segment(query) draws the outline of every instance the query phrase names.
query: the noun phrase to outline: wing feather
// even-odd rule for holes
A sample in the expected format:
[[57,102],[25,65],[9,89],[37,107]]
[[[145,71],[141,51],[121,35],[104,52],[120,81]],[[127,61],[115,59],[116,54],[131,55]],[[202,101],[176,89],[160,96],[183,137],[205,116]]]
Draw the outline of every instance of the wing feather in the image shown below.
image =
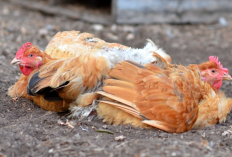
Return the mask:
[[123,99],[131,102],[135,99],[136,95],[136,92],[133,90],[121,87],[113,86],[104,86],[103,89],[104,91],[112,94]]
[[85,56],[80,56],[73,59],[56,60],[42,66],[34,72],[29,76],[29,81],[27,89],[28,89],[28,94],[33,95],[46,95],[46,99],[50,97],[46,93],[52,92],[51,97],[58,95],[53,92],[57,92],[60,97],[64,99],[72,101],[76,100],[79,94],[94,87],[98,88],[98,82],[102,81],[102,80],[106,75],[110,68],[105,58],[101,57],[95,58],[97,57]]
[[192,94],[186,94],[185,92],[196,88],[193,83],[198,83],[202,80],[197,81],[195,74],[182,66],[179,67],[171,66],[166,63],[165,62],[166,66],[163,65],[164,70],[154,65],[149,65],[141,68],[137,65],[135,65],[127,61],[125,61],[115,66],[115,68],[110,71],[109,76],[115,79],[108,79],[105,81],[107,85],[103,87],[104,92],[98,92],[98,93],[116,101],[121,102],[116,104],[108,102],[106,103],[120,109],[128,113],[137,116],[139,115],[147,120],[141,121],[147,124],[169,132],[181,132],[190,130],[197,119],[198,113],[198,101],[194,100],[199,98]]
[[105,101],[102,100],[98,101],[106,104],[109,104],[126,112],[140,119],[142,119],[140,115],[139,111],[138,111],[135,109],[129,106],[123,105],[122,104],[109,101]]
[[113,95],[105,92],[103,91],[97,91],[99,92],[95,92],[109,98],[115,100],[124,104],[125,105],[127,105],[136,109],[136,107],[133,103],[119,97]]

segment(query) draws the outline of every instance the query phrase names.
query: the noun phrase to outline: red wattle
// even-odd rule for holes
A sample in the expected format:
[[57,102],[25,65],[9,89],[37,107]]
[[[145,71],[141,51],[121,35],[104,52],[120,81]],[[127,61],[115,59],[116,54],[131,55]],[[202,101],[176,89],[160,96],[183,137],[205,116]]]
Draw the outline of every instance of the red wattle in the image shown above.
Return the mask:
[[27,76],[34,70],[32,68],[24,66],[23,68],[20,67],[21,72],[25,75]]
[[219,81],[213,84],[214,88],[215,87],[218,91],[222,85],[222,80]]

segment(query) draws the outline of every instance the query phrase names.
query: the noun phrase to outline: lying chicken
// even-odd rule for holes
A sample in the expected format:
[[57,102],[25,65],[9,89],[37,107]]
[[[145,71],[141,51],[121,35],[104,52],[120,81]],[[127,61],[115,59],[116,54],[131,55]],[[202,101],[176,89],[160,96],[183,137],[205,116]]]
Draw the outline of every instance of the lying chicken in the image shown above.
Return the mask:
[[124,60],[129,59],[137,62],[141,64],[152,63],[156,62],[156,57],[153,55],[152,50],[158,53],[162,56],[170,63],[172,58],[163,51],[164,50],[157,48],[150,40],[143,49],[135,49],[114,43],[107,43],[101,39],[95,38],[92,34],[86,33],[82,33],[75,31],[70,31],[68,32],[62,32],[55,35],[46,48],[45,52],[41,51],[35,46],[31,45],[31,43],[27,43],[19,49],[11,63],[20,65],[19,67],[23,74],[17,82],[13,86],[9,88],[8,95],[12,97],[24,97],[33,101],[43,109],[59,112],[67,110],[72,101],[81,106],[85,106],[92,103],[93,99],[97,99],[97,94],[93,92],[101,87],[103,80],[114,65]]
[[223,93],[217,91],[221,85],[222,79],[231,80],[230,76],[227,69],[223,68],[217,57],[209,57],[210,61],[197,65],[191,65],[187,67],[180,65],[172,65],[167,63],[163,58],[158,55],[156,55],[160,62],[159,67],[151,64],[146,64],[145,66],[129,61],[124,61],[114,67],[109,73],[110,79],[105,79],[105,84],[102,91],[96,92],[106,97],[99,101],[97,112],[99,117],[103,118],[105,122],[112,124],[130,124],[139,127],[145,127],[152,126],[168,132],[179,133],[187,131],[193,128],[202,127],[213,125],[219,121],[220,123],[225,121],[228,113],[231,111],[232,99],[225,97]]

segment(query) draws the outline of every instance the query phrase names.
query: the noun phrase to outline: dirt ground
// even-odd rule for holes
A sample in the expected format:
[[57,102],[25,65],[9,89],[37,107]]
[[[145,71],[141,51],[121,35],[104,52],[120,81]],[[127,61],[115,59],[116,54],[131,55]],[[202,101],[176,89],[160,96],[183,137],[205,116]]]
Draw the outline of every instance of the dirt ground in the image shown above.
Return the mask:
[[[113,126],[104,124],[100,119],[94,119],[93,121],[68,119],[74,128],[59,125],[60,121],[67,122],[67,113],[59,114],[42,110],[32,102],[23,98],[13,99],[6,94],[9,87],[14,84],[20,75],[19,67],[13,67],[10,63],[19,47],[26,42],[31,42],[35,45],[44,50],[48,42],[58,31],[76,30],[93,33],[96,36],[109,42],[116,42],[133,47],[142,47],[145,43],[148,37],[164,49],[172,58],[174,63],[182,63],[184,66],[192,63],[200,63],[207,60],[210,55],[217,55],[223,64],[232,74],[232,21],[228,20],[226,27],[217,23],[209,25],[119,25],[105,26],[87,23],[56,16],[47,15],[42,13],[12,5],[5,1],[0,0],[0,156],[14,157],[23,156],[52,156],[56,157],[61,156],[111,156],[132,156],[136,157],[159,156],[232,156],[232,113],[229,114],[225,123],[216,125],[212,127],[195,130],[180,134],[167,133],[156,129],[147,129],[135,128],[131,126]],[[230,82],[225,82],[221,88],[228,96],[232,97],[232,87]],[[102,128],[107,129],[115,134],[109,134],[95,131]],[[122,135],[126,138],[123,140],[116,140],[114,138]]]

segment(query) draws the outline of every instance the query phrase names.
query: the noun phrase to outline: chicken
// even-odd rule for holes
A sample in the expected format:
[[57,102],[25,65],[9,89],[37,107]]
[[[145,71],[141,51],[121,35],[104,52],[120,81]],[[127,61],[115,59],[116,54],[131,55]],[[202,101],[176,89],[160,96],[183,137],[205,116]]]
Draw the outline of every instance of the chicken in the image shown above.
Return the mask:
[[77,105],[84,106],[91,104],[94,99],[96,99],[98,94],[94,93],[97,89],[101,88],[103,80],[107,75],[109,70],[114,67],[114,65],[124,60],[129,59],[137,62],[141,64],[152,63],[156,62],[156,58],[151,51],[155,51],[165,58],[169,62],[171,62],[171,58],[163,50],[158,48],[153,42],[149,40],[146,46],[141,49],[135,49],[114,43],[107,43],[101,39],[95,38],[92,34],[86,33],[81,33],[77,31],[70,31],[68,32],[62,32],[55,35],[49,43],[45,51],[46,52],[41,51],[35,46],[30,43],[27,43],[20,48],[11,63],[20,65],[19,67],[23,74],[17,82],[13,86],[9,88],[8,95],[12,97],[24,97],[33,101],[43,109],[59,112],[65,111],[69,108],[69,104],[72,102]]
[[209,57],[210,61],[197,65],[190,65],[187,67],[180,65],[175,65],[169,64],[161,57],[157,53],[157,57],[161,64],[156,65],[148,64],[144,66],[131,61],[124,61],[114,67],[109,73],[110,78],[105,80],[105,84],[103,87],[103,91],[96,92],[104,97],[99,100],[97,111],[98,116],[105,122],[116,125],[121,124],[130,124],[139,127],[149,127],[151,126],[168,132],[179,133],[191,130],[193,128],[209,126],[216,124],[219,120],[220,124],[225,121],[228,113],[231,111],[232,99],[225,97],[224,93],[216,91],[220,88],[222,79],[231,80],[230,76],[227,69],[223,67],[216,57]]

